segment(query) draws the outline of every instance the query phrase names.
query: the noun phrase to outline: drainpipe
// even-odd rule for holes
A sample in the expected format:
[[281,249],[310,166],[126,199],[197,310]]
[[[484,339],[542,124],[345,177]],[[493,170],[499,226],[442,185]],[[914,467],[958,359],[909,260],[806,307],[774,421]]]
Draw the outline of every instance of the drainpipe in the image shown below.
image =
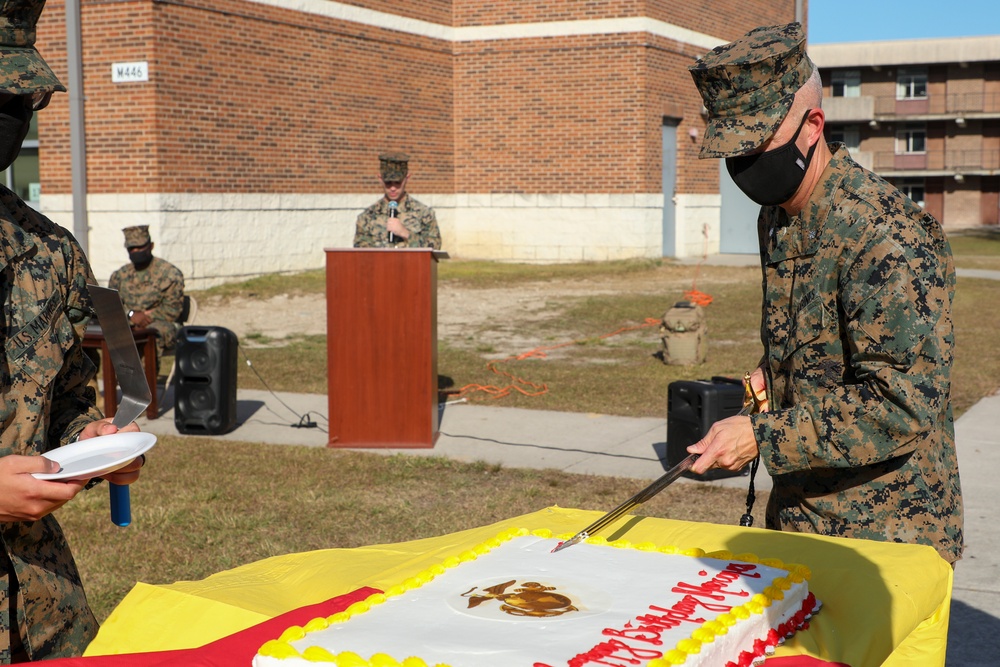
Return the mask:
[[795,0],[795,21],[800,23],[800,24],[804,23],[803,10],[803,4],[802,0]]
[[66,0],[66,33],[67,39],[68,89],[70,109],[70,142],[72,187],[73,233],[85,252],[88,252],[89,227],[88,223],[87,198],[86,149],[84,115],[83,70],[81,26],[81,0]]

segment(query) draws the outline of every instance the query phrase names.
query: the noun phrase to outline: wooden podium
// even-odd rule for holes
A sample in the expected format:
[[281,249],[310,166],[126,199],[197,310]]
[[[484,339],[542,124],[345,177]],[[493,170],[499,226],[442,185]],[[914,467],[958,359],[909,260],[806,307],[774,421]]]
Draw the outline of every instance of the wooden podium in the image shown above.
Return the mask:
[[344,249],[326,249],[326,279],[328,360],[329,446],[334,447],[412,448],[433,447],[438,436],[437,317],[436,287],[438,259],[447,258],[447,253],[426,249]]

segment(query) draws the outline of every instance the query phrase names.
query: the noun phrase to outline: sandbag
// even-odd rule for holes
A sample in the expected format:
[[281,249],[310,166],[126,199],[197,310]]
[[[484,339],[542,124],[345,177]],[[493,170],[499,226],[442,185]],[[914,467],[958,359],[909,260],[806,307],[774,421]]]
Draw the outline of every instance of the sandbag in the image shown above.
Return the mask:
[[703,309],[694,303],[683,301],[677,303],[663,315],[660,329],[661,339],[663,343],[663,362],[672,365],[691,365],[703,363],[707,355],[707,325]]

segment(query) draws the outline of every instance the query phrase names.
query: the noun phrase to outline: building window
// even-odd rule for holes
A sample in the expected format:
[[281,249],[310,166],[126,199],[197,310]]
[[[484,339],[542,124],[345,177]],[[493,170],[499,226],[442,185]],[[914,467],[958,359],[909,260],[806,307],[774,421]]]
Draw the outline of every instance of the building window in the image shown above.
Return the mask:
[[926,153],[926,128],[922,125],[905,125],[897,132],[896,151],[897,154],[903,154]]
[[859,70],[837,70],[832,73],[831,78],[831,91],[832,97],[860,97],[861,91],[861,76]]
[[922,208],[925,206],[925,184],[923,179],[904,179],[898,186],[900,191]]
[[830,142],[840,142],[845,144],[849,151],[853,154],[860,150],[860,130],[858,125],[850,124],[841,126],[831,127],[829,134]]
[[926,70],[901,68],[897,78],[897,100],[927,99],[928,80]]
[[27,135],[23,142],[17,158],[7,169],[0,173],[0,183],[5,185],[22,199],[31,205],[37,208],[40,195],[38,132],[36,123],[37,113],[32,118]]

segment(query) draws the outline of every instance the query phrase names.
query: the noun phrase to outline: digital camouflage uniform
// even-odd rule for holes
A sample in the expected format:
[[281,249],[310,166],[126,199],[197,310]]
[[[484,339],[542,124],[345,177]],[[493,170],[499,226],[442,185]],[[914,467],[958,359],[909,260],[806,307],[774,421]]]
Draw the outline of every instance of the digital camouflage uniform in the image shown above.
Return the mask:
[[[2,433],[0,437],[0,455],[40,455],[73,440],[86,424],[101,417],[95,406],[95,393],[86,386],[96,369],[83,353],[81,342],[91,309],[86,284],[95,282],[82,250],[69,233],[34,211],[9,190],[0,185],[0,260],[3,264],[3,336],[5,359],[2,374]],[[80,655],[96,633],[98,627],[87,601],[68,543],[55,517],[51,514],[38,521],[0,523],[3,568],[0,577],[0,663],[10,663],[9,628],[14,621],[19,625],[21,638],[32,659]],[[17,588],[16,619],[10,618],[10,594]]]
[[399,239],[390,245],[388,238],[387,224],[390,209],[388,200],[384,197],[361,213],[357,219],[354,247],[363,248],[441,248],[441,239],[435,215],[432,209],[414,199],[407,194],[402,197],[398,207],[399,215],[404,226],[411,233],[407,240]]
[[147,267],[139,271],[132,263],[123,266],[112,274],[108,284],[110,288],[118,290],[126,310],[149,311],[153,320],[149,327],[156,330],[158,334],[156,342],[158,357],[163,355],[164,349],[173,347],[181,324],[176,321],[183,307],[184,279],[182,272],[175,265],[154,256]]
[[761,327],[771,411],[751,417],[763,460],[774,481],[766,515],[769,528],[877,540],[933,545],[950,563],[963,553],[963,513],[950,400],[950,377],[954,343],[951,310],[956,280],[950,249],[939,223],[885,181],[856,164],[840,144],[803,212],[791,218],[779,207],[763,207],[758,223],[763,267],[764,298]]
[[[951,252],[939,223],[882,179],[856,164],[838,143],[829,162],[800,214],[791,217],[779,206],[762,207],[758,221],[763,278],[761,337],[766,353],[763,361],[770,411],[750,417],[760,455],[774,482],[766,514],[768,528],[866,539],[931,545],[949,562],[957,561],[963,550],[963,512],[950,401],[950,377],[954,344],[951,311],[955,282]],[[805,37],[799,23],[755,29],[740,39],[712,50],[689,69],[710,114],[700,157],[733,158],[756,151],[773,135],[815,69],[805,52]]]
[[[361,213],[357,219],[354,247],[363,248],[441,248],[441,240],[436,218],[433,210],[404,193],[398,202],[397,215],[410,234],[408,239],[396,239],[390,243],[387,225],[391,209],[388,198],[384,197]],[[409,157],[401,153],[384,153],[379,155],[380,176],[383,182],[402,181],[407,177]]]

